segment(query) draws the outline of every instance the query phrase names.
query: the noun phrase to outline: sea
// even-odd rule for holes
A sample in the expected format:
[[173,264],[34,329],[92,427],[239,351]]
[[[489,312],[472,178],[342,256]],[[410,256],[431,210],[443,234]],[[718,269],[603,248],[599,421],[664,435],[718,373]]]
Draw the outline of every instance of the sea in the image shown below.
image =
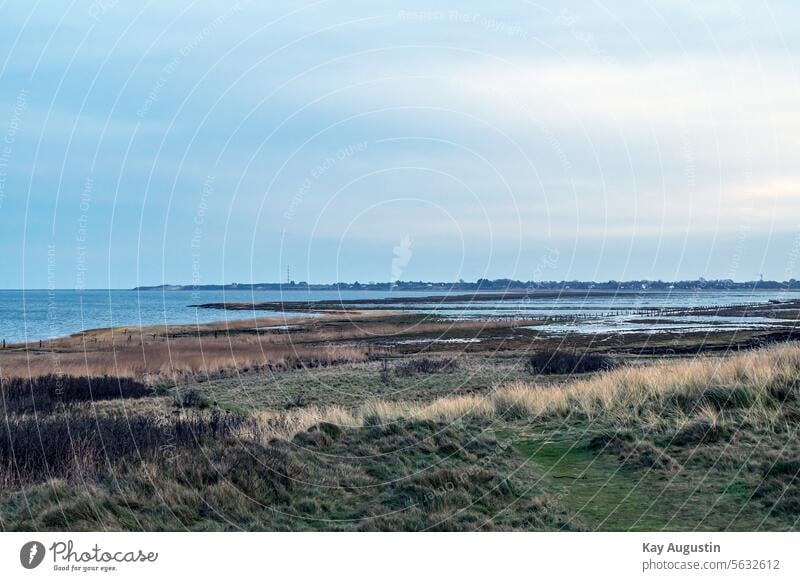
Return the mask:
[[[284,301],[357,300],[365,307],[371,307],[370,300],[404,297],[432,297],[431,301],[408,303],[383,308],[401,309],[457,319],[531,317],[551,320],[546,329],[554,333],[585,332],[631,332],[649,329],[653,332],[686,328],[748,328],[776,324],[776,320],[751,317],[739,319],[703,316],[673,317],[674,320],[653,322],[652,316],[630,313],[632,309],[657,309],[754,304],[800,298],[796,291],[718,290],[686,290],[625,292],[584,296],[466,302],[439,302],[436,298],[450,294],[465,295],[462,291],[442,292],[418,291],[323,291],[295,290],[291,291],[209,290],[0,290],[0,339],[12,343],[30,342],[68,335],[86,330],[116,326],[139,326],[201,323],[271,316],[284,317],[288,324],[310,314],[263,311],[230,311],[197,308],[191,305],[226,302],[249,303]],[[584,318],[566,322],[558,318],[580,315]]]

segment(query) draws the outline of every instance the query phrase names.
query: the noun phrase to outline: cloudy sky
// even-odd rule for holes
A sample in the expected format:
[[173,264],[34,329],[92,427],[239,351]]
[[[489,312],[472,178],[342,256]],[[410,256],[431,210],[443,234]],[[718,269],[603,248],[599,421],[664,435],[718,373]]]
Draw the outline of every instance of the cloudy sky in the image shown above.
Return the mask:
[[289,264],[292,279],[315,281],[511,278],[530,279],[734,278],[800,278],[800,6],[796,1],[710,0],[438,2],[434,11],[428,2],[126,2],[110,0],[59,2],[9,0],[0,4],[0,288],[106,288],[141,284],[273,281],[284,279]]

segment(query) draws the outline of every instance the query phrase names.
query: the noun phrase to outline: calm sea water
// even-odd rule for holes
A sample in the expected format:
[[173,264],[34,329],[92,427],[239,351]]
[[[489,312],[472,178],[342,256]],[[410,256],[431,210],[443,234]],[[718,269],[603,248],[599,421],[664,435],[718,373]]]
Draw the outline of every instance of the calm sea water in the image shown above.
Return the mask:
[[[66,335],[88,329],[115,326],[193,323],[243,319],[254,316],[252,311],[225,311],[192,308],[188,305],[212,302],[239,302],[319,300],[359,300],[368,305],[371,300],[401,296],[441,296],[449,293],[410,292],[346,291],[255,291],[155,291],[103,290],[76,291],[64,290],[0,290],[0,338],[12,342],[32,341]],[[600,315],[618,309],[654,307],[681,307],[759,303],[771,300],[787,300],[800,297],[799,293],[780,291],[643,291],[616,295],[509,301],[489,301],[477,303],[451,303],[439,304],[435,301],[402,305],[405,309],[454,317],[499,316],[542,316],[582,314]],[[598,329],[598,320],[566,326],[553,326],[551,330],[565,332]],[[258,310],[257,316],[284,316],[289,321],[305,315],[296,313],[284,314]],[[708,321],[699,318],[695,323],[708,325]],[[619,318],[608,317],[614,327]],[[761,321],[748,320],[747,324],[761,324]]]
[[[250,318],[255,314],[251,311],[227,311],[192,308],[188,305],[216,302],[252,302],[355,299],[368,301],[393,295],[388,292],[354,291],[342,292],[334,291],[292,292],[268,291],[164,291],[94,290],[77,291],[67,290],[0,290],[0,341],[25,342],[64,336],[84,330],[115,326],[199,323]],[[257,316],[285,316],[288,321],[305,315],[301,313],[282,313],[258,311]],[[427,296],[435,293],[421,293]]]

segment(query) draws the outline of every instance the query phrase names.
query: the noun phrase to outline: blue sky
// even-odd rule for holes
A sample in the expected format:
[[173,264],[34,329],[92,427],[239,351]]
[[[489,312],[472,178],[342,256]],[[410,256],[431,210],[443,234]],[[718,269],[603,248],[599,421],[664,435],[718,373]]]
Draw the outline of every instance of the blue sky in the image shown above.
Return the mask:
[[510,278],[528,279],[733,278],[800,278],[800,62],[800,5],[790,1],[497,2],[416,2],[97,2],[3,2],[0,8],[0,198],[1,287],[129,287],[140,284],[283,280],[288,263],[296,281]]

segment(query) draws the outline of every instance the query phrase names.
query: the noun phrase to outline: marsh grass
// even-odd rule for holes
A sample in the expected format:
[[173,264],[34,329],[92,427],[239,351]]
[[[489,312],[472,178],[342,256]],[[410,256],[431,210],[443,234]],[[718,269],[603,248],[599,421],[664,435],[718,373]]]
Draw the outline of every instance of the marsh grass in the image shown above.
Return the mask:
[[0,371],[4,377],[36,377],[49,375],[56,366],[60,375],[78,377],[109,375],[122,378],[132,378],[149,383],[164,381],[179,381],[190,376],[213,376],[229,372],[257,370],[271,370],[275,371],[326,366],[340,363],[366,361],[369,356],[369,348],[349,345],[277,345],[267,342],[260,342],[256,336],[233,339],[207,337],[153,338],[142,345],[130,344],[124,341],[104,348],[95,346],[82,352],[41,352],[27,351],[4,354],[0,364]]
[[704,416],[715,424],[726,411],[737,410],[745,413],[751,421],[762,424],[772,424],[785,414],[786,405],[797,402],[800,373],[800,346],[792,343],[723,358],[703,357],[688,361],[664,362],[638,367],[627,367],[600,374],[586,380],[576,380],[559,389],[542,388],[532,383],[520,382],[499,388],[493,397],[499,411],[526,417],[538,417],[576,415],[590,419],[600,417],[639,424],[653,422],[654,416],[679,418],[683,415]]

